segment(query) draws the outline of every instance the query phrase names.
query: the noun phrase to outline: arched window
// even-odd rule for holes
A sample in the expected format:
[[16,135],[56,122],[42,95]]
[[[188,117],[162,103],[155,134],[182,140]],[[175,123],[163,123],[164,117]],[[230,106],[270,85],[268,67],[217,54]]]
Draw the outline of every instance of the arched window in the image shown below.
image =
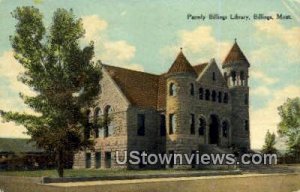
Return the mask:
[[112,113],[112,107],[109,105],[107,105],[104,110],[104,115],[108,115]]
[[100,125],[99,123],[101,122],[99,122],[101,114],[101,110],[98,106],[95,110],[94,115],[94,119],[95,125],[96,125],[94,129],[95,133],[95,137],[98,138],[99,136],[99,127],[100,129],[99,125]]
[[244,97],[244,104],[247,105],[249,104],[249,98],[248,94],[245,94]]
[[240,71],[240,77],[241,85],[244,85],[245,75],[244,76],[244,71]]
[[200,88],[199,89],[199,99],[202,100],[203,100],[204,96],[204,91],[202,87]]
[[210,92],[207,88],[205,91],[205,100],[210,100]]
[[233,71],[231,72],[231,76],[233,84],[234,86],[236,83],[236,73],[237,72]]
[[172,82],[169,86],[169,95],[172,96],[176,96],[176,85],[173,83]]
[[92,114],[91,110],[87,110],[86,113],[86,119],[87,117],[86,122],[86,126],[84,130],[84,135],[85,139],[89,139],[90,138],[90,134],[92,126]]
[[229,99],[228,97],[228,93],[224,93],[224,97],[223,102],[227,104]]
[[205,131],[206,123],[204,118],[202,117],[200,117],[199,120],[199,127],[198,131],[199,135],[204,135]]
[[214,71],[212,74],[212,80],[215,81],[216,79],[216,75]]
[[98,106],[95,110],[94,115],[94,122],[97,123],[95,124],[100,123],[98,122],[102,114],[101,110]]
[[176,129],[176,115],[174,114],[169,114],[169,134],[171,134],[175,133]]
[[192,95],[193,97],[194,93],[194,84],[192,82],[190,85],[190,95]]
[[249,129],[249,122],[250,121],[246,120],[244,122],[244,127],[245,131],[247,131],[248,133]]
[[218,93],[218,102],[221,103],[222,103],[222,92],[220,90]]
[[110,120],[109,118],[109,114],[111,114],[112,110],[111,106],[109,105],[107,105],[104,110],[104,137],[108,137],[109,135],[109,129],[111,126]]
[[223,121],[222,126],[222,133],[223,137],[227,138],[228,136],[229,131],[229,127],[227,121]]
[[215,102],[216,100],[217,95],[215,90],[213,90],[212,93],[212,101]]

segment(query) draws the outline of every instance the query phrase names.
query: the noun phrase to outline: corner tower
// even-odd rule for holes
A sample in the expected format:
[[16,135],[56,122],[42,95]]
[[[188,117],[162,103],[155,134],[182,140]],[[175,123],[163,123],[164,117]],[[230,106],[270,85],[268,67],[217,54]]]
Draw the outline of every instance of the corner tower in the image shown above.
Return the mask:
[[166,126],[167,130],[166,143],[166,147],[167,153],[190,153],[190,142],[189,137],[191,133],[190,132],[191,117],[193,113],[195,89],[195,82],[197,75],[194,69],[186,58],[181,49],[175,60],[167,73],[165,74],[167,87],[166,100]]
[[250,148],[250,138],[249,115],[249,85],[248,87],[249,69],[250,65],[247,59],[241,50],[235,39],[235,42],[233,46],[226,57],[222,65],[224,73],[224,77],[230,90],[231,101],[232,107],[231,121],[232,131],[232,144],[241,149],[245,150]]

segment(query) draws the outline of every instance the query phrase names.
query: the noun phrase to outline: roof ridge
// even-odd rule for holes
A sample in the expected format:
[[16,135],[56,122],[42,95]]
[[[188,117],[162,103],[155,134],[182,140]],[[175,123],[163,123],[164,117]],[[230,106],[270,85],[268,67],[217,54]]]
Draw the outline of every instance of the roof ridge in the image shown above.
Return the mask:
[[192,67],[195,67],[203,65],[208,64],[208,62],[203,62],[205,63],[195,64],[197,65],[192,65]]
[[106,67],[111,67],[125,70],[134,72],[138,73],[142,73],[155,76],[161,76],[158,74],[156,74],[148,72],[140,71],[126,68],[117,66],[110,65],[106,64],[101,64]]

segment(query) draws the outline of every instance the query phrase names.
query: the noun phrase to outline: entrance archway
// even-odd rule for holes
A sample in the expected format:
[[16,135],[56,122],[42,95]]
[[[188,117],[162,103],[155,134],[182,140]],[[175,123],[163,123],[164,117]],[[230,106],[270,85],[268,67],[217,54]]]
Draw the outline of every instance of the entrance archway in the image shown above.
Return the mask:
[[210,117],[209,134],[209,143],[212,144],[218,144],[219,142],[219,123],[218,116],[216,115],[211,115]]

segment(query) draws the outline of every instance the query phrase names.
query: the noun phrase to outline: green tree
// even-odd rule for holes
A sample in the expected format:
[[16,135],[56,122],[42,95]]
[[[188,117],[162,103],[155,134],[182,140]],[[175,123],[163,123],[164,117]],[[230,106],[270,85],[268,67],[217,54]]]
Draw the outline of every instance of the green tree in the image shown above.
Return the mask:
[[278,133],[282,136],[288,137],[287,138],[287,142],[288,148],[290,153],[295,154],[300,154],[300,98],[298,97],[297,97],[293,99],[287,99],[287,100],[282,106],[278,107],[279,114],[281,118],[281,120],[279,124],[278,125]]
[[275,139],[275,135],[274,133],[270,133],[269,130],[268,130],[265,137],[265,143],[263,147],[262,152],[268,154],[273,154],[277,152],[276,148],[274,147],[276,143]]
[[94,47],[92,41],[87,47],[81,47],[79,41],[84,36],[85,32],[83,28],[81,19],[75,17],[72,10],[58,9],[54,12],[52,22],[47,31],[43,23],[43,16],[36,7],[17,7],[11,14],[17,21],[15,34],[10,37],[11,43],[15,54],[14,56],[25,69],[24,73],[20,75],[19,80],[30,87],[35,92],[35,96],[28,96],[20,93],[20,96],[28,106],[38,113],[36,115],[14,112],[2,112],[3,118],[7,121],[12,121],[23,125],[27,128],[27,132],[31,137],[31,141],[35,142],[37,146],[52,154],[56,158],[58,174],[63,178],[64,172],[65,156],[93,146],[93,142],[85,137],[85,127],[89,124],[87,120],[87,113],[83,110],[92,105],[100,89],[99,84],[101,77],[101,71],[100,64],[92,62],[94,55]]

